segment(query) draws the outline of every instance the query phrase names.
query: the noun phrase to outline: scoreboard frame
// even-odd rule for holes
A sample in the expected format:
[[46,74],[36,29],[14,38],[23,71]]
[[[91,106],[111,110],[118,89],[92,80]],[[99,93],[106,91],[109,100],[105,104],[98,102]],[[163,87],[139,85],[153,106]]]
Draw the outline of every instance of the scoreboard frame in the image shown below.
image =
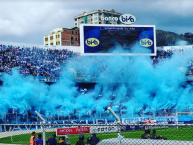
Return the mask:
[[[140,29],[145,28],[152,28],[153,30],[153,40],[149,40],[154,43],[152,45],[153,49],[151,48],[153,50],[153,54],[152,52],[150,53],[118,53],[119,54],[119,55],[128,56],[138,56],[142,55],[147,56],[155,56],[157,55],[156,42],[156,32],[155,25],[117,25],[101,24],[80,24],[80,54],[83,56],[105,56],[116,55],[117,53],[102,53],[101,52],[91,53],[85,52],[85,46],[87,45],[85,39],[85,33],[84,35],[85,30],[83,29],[90,27],[108,27],[108,28],[112,27],[112,29],[118,29],[123,28],[121,29],[132,28],[136,28]],[[142,48],[147,48],[149,47],[144,47],[140,45],[138,45],[139,46]],[[88,39],[92,40],[91,41],[95,39],[94,37]],[[96,46],[92,46],[90,47],[91,49]],[[97,40],[96,43],[99,42],[98,38]],[[138,44],[142,43],[138,41],[140,43]]]

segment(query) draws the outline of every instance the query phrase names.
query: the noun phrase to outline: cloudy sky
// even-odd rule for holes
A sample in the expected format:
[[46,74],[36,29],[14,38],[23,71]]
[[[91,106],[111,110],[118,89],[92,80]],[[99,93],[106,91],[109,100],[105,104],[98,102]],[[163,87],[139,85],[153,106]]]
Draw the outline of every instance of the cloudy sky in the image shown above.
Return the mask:
[[51,30],[58,27],[62,27],[66,28],[74,26],[74,22],[73,17],[80,14],[84,11],[88,11],[100,9],[114,9],[118,12],[125,14],[132,14],[137,18],[136,25],[156,25],[156,29],[159,30],[171,31],[179,34],[187,32],[193,32],[193,0],[40,0],[42,1],[34,0],[0,0],[0,41],[5,41],[26,43],[39,44],[43,44],[43,36],[49,34]]

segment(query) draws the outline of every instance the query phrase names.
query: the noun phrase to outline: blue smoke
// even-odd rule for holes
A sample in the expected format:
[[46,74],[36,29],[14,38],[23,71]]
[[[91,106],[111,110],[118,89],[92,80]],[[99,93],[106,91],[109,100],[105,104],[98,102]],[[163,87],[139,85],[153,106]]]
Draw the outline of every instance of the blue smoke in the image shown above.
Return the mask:
[[[99,110],[111,105],[114,110],[118,110],[118,105],[126,106],[127,109],[139,110],[142,108],[152,109],[153,108],[192,107],[193,99],[191,91],[192,87],[188,84],[185,89],[181,86],[185,81],[185,73],[178,69],[179,66],[186,68],[187,63],[191,58],[192,50],[186,50],[188,51],[184,54],[177,52],[169,59],[164,59],[158,66],[154,67],[152,64],[152,59],[148,56],[122,56],[118,55],[110,56],[87,56],[81,57],[69,62],[65,67],[62,76],[58,82],[49,86],[44,83],[39,82],[32,77],[23,78],[15,69],[11,75],[4,74],[3,79],[3,84],[0,88],[0,108],[2,113],[7,112],[8,108],[15,108],[19,110],[19,113],[32,108],[40,112],[44,112],[44,114],[48,114],[47,112],[57,113],[57,111],[64,111],[63,115],[67,116],[69,112],[73,112],[74,109],[91,113],[91,111],[95,108]],[[97,81],[97,83],[92,91],[86,94],[82,94],[77,90],[79,89],[73,79],[78,74],[82,74],[85,80],[93,79]]]

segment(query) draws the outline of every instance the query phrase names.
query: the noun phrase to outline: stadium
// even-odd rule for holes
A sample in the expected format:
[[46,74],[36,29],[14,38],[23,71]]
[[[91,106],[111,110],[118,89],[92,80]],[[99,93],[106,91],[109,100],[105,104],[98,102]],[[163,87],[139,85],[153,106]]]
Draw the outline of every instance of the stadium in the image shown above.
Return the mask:
[[[135,25],[130,26],[126,25],[119,26],[115,25],[93,25],[82,24],[80,27],[80,46],[72,47],[43,46],[9,42],[0,42],[0,73],[1,83],[0,89],[1,95],[0,110],[0,143],[5,144],[29,144],[30,137],[33,132],[43,134],[44,145],[55,133],[58,139],[65,140],[67,144],[75,144],[79,141],[90,143],[89,137],[96,138],[96,134],[99,139],[95,144],[101,145],[106,144],[149,144],[191,144],[193,122],[192,87],[192,53],[193,45],[179,46],[170,46],[156,47],[155,32],[155,26]],[[153,129],[156,133],[150,134]],[[79,53],[75,52],[79,48]]]

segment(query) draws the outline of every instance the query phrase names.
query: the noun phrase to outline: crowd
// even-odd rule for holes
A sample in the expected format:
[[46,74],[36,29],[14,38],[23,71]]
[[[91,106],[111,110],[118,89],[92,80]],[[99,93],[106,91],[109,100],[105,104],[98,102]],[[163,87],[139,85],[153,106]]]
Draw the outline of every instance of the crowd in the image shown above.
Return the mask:
[[169,50],[158,50],[157,52],[157,56],[153,57],[152,64],[155,66],[161,63],[163,63],[166,58],[170,58],[173,54],[174,52],[173,51],[168,49]]
[[10,45],[6,46],[1,44],[0,47],[0,75],[1,75],[5,74],[3,73],[12,74],[12,69],[17,66],[18,72],[24,76],[28,76],[31,75],[39,77],[59,77],[61,76],[62,68],[63,64],[70,59],[76,57],[77,55],[72,51],[70,51],[66,49],[58,50],[60,49],[46,49],[34,47],[33,48],[14,46]]
[[[71,145],[70,139],[69,139],[67,135],[63,136],[64,137],[59,137],[59,139],[58,144],[56,138],[56,134],[53,134],[53,136],[47,140],[46,139],[46,144],[49,145]],[[88,137],[87,140],[86,144],[84,141],[85,138],[83,134],[80,134],[78,142],[77,141],[76,145],[96,145],[100,140],[96,135],[96,133],[91,134],[93,135],[92,137]],[[39,133],[37,138],[36,136],[36,132],[34,131],[33,130],[32,135],[30,138],[30,145],[43,145],[43,142],[42,135],[43,134]]]
[[[182,49],[176,50],[167,49],[169,50],[158,50],[157,52],[157,56],[153,57],[152,58],[152,62],[153,66],[156,66],[162,63],[167,59],[171,58],[171,56],[176,52],[174,51],[179,51],[180,53],[184,53],[186,52]],[[190,60],[187,65],[187,70],[185,74],[187,76],[193,75],[193,60]]]
[[186,76],[188,76],[193,75],[193,60],[190,60],[188,66],[187,67]]
[[[65,49],[60,50],[58,49],[46,49],[34,47],[31,48],[27,47],[22,47],[9,45],[5,45],[1,44],[0,47],[0,75],[1,77],[4,73],[11,74],[14,67],[17,67],[18,71],[24,76],[32,75],[39,78],[60,78],[64,64],[71,58],[77,58],[77,55],[72,51]],[[85,74],[85,72],[91,72],[87,69],[90,69],[90,63],[85,63],[84,60],[74,59],[73,63],[76,69],[76,76],[74,79],[77,81],[87,81],[94,82],[99,79],[108,78],[108,81],[111,81],[111,79],[117,79],[115,81],[122,81],[124,74],[127,70],[123,68],[119,68],[119,73],[112,74],[112,69],[107,66],[108,60],[103,61],[93,59],[92,64],[92,68],[94,65],[97,71],[93,70],[90,74]],[[161,63],[163,63],[166,58],[170,58],[176,50],[167,49],[169,50],[157,50],[157,56],[152,57],[152,64],[155,66]],[[193,75],[193,64],[192,60],[188,67],[188,72],[187,70],[186,75]],[[107,75],[114,75],[107,78]],[[184,52],[183,50],[179,50],[180,52]]]

